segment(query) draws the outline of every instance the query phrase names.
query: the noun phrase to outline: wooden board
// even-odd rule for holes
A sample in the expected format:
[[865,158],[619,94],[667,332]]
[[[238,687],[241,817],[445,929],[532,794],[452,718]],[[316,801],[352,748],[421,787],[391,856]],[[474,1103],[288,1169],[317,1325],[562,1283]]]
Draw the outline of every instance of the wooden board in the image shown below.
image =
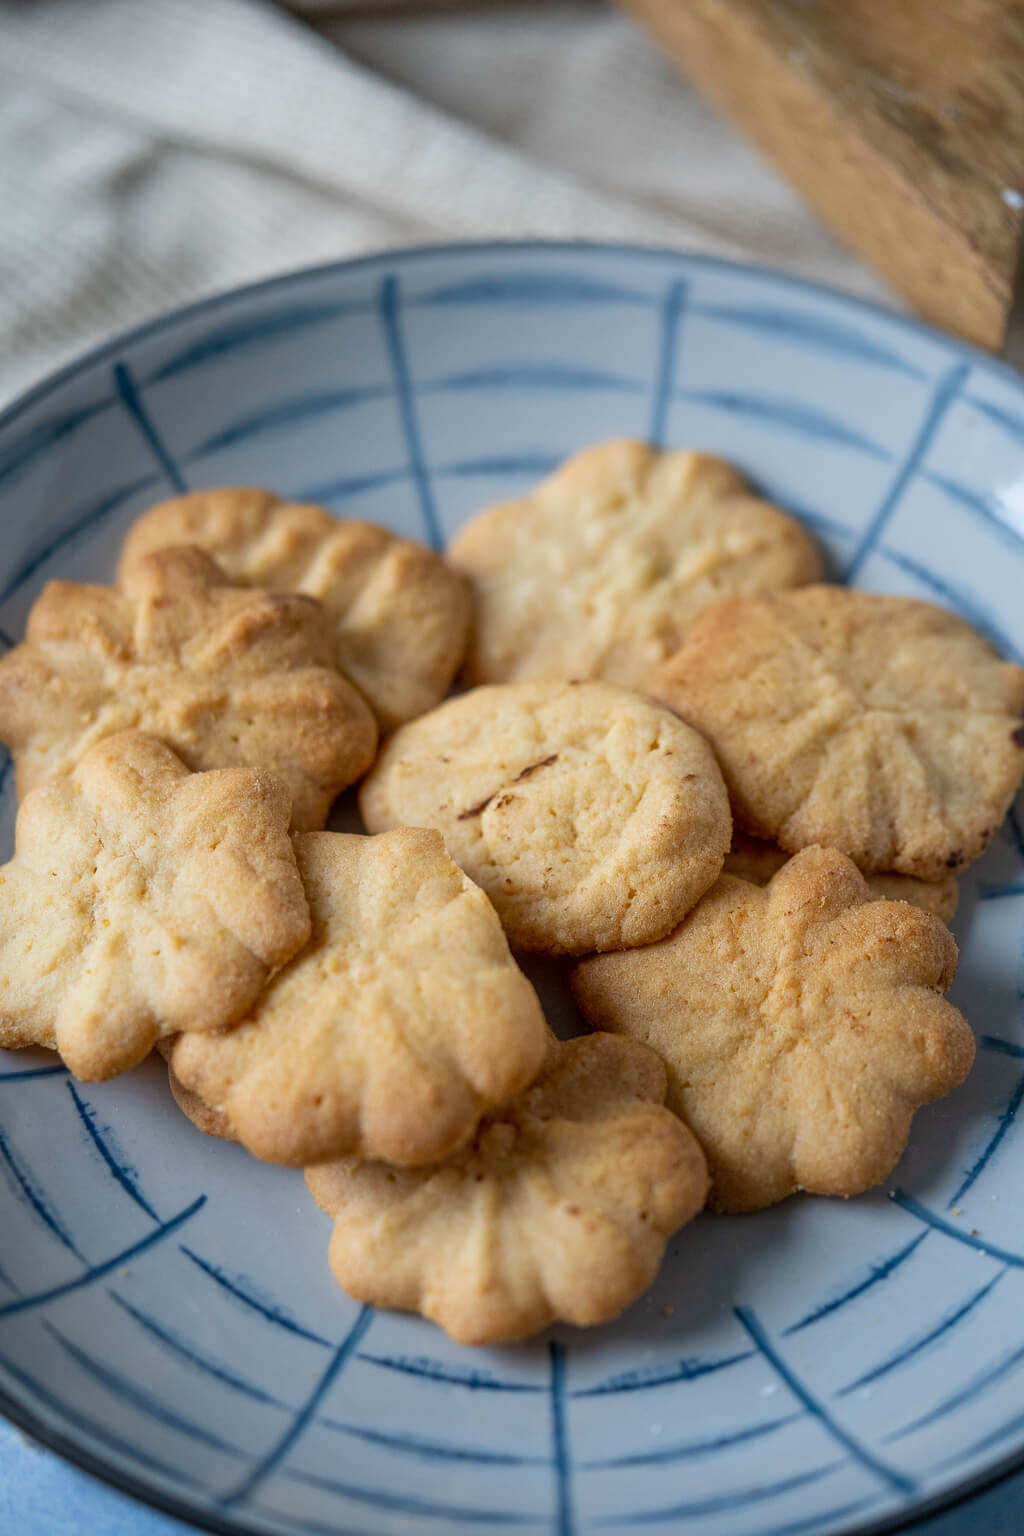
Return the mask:
[[1018,268],[1024,228],[1024,0],[621,0],[624,8],[646,24],[703,94],[771,157],[827,224],[905,295],[923,316],[994,351],[1002,348]]

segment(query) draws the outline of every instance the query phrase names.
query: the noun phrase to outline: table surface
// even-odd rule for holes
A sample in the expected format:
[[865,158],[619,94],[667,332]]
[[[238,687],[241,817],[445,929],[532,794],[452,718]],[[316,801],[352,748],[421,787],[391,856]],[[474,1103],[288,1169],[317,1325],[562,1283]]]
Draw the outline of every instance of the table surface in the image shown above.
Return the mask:
[[[162,1536],[184,1536],[194,1528],[144,1506],[84,1473],[21,1434],[18,1430],[0,1418],[0,1529],[23,1536]],[[911,1527],[915,1536],[1008,1536],[1020,1536],[1020,1512],[1024,1504],[1024,1469],[973,1498]]]

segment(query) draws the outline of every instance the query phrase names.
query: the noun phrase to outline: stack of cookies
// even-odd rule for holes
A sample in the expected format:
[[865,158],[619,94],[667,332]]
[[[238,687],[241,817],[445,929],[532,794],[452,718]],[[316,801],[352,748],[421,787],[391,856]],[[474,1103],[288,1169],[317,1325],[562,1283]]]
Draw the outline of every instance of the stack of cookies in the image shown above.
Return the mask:
[[[32,609],[25,641],[0,662],[0,738],[12,749],[21,799],[15,856],[0,872],[0,1045],[54,1047],[81,1078],[108,1078],[161,1049],[178,1103],[202,1130],[239,1141],[260,1159],[304,1167],[311,1192],[336,1223],[329,1258],[342,1287],[365,1302],[420,1311],[469,1344],[524,1338],[557,1318],[588,1325],[614,1317],[652,1281],[669,1236],[703,1207],[749,1211],[801,1190],[849,1196],[885,1178],[904,1148],[915,1109],[958,1085],[973,1061],[973,1033],[943,997],[955,970],[956,873],[985,849],[1024,776],[1024,676],[955,616],[925,604],[821,586],[821,559],[805,531],[718,459],[613,441],[581,453],[524,500],[484,511],[458,534],[447,560],[391,533],[253,490],[204,491],[152,509],[127,534],[115,589],[51,582]],[[512,953],[563,956],[589,1035],[557,1041]],[[357,781],[365,836],[322,830],[336,795]],[[470,691],[445,698],[460,667]]]

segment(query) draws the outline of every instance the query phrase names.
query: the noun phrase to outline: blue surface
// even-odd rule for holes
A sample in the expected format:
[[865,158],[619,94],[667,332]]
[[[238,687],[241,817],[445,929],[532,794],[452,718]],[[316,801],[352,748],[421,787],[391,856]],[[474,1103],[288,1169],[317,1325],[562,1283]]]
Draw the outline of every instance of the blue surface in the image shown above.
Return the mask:
[[[701,1536],[825,1536],[905,1513],[1024,1450],[1018,1371],[1024,1369],[1024,1236],[1017,1129],[1024,1008],[1024,846],[1018,813],[965,884],[956,997],[983,1026],[988,1046],[964,1091],[920,1119],[893,1188],[852,1202],[792,1201],[755,1219],[698,1221],[675,1240],[654,1290],[617,1324],[585,1336],[566,1330],[513,1351],[461,1351],[425,1323],[366,1312],[337,1294],[323,1261],[328,1231],[297,1176],[196,1136],[178,1118],[157,1064],[116,1083],[77,1086],[42,1061],[0,1054],[0,1382],[12,1410],[126,1480],[252,1532],[357,1531],[366,1536],[517,1525],[568,1536],[678,1526]],[[121,532],[144,505],[186,487],[260,480],[441,545],[476,506],[522,492],[569,453],[600,436],[633,434],[728,455],[821,537],[833,571],[879,591],[905,591],[955,607],[1014,656],[1024,654],[1024,400],[1017,380],[968,349],[900,319],[782,278],[664,252],[511,246],[389,256],[298,276],[204,304],[109,345],[0,419],[0,630],[10,643],[46,578],[108,579]],[[66,1506],[88,1531],[176,1529],[5,1433],[0,1452],[12,1529],[58,1531]],[[1020,1492],[1017,1484],[984,1497],[987,1530]],[[9,777],[0,800],[0,829],[9,837],[14,807]],[[970,1515],[952,1513],[923,1528],[946,1536]]]

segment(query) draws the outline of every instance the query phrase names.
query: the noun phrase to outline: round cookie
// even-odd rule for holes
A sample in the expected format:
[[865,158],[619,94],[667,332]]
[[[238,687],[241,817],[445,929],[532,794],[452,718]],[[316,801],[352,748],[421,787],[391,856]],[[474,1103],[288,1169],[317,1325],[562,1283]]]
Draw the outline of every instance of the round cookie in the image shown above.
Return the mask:
[[655,1054],[629,1041],[597,1035],[560,1044],[552,1039],[544,1069],[531,1087],[482,1122],[471,1143],[443,1165],[404,1172],[354,1158],[305,1171],[312,1195],[337,1223],[330,1247],[330,1264],[342,1288],[364,1303],[422,1313],[463,1344],[493,1344],[527,1338],[559,1318],[583,1327],[613,1319],[654,1280],[668,1237],[702,1208],[707,1188],[706,1162],[694,1137],[663,1105],[666,1072]]
[[139,563],[131,597],[107,587],[51,581],[30,612],[25,640],[0,660],[0,735],[14,757],[19,796],[48,779],[68,773],[91,745],[119,731],[139,728],[163,739],[192,770],[259,765],[284,780],[291,794],[293,826],[304,830],[323,825],[334,797],[370,767],[378,734],[368,705],[334,667],[331,627],[323,608],[309,597],[228,587],[217,565],[197,549],[174,549],[147,556]]
[[215,1031],[245,1015],[274,970],[302,948],[310,936],[310,915],[289,835],[290,798],[285,784],[263,770],[235,768],[193,775],[165,744],[143,733],[125,731],[90,748],[72,772],[28,793],[17,817],[15,856],[0,868],[0,1047],[16,1048],[37,1044],[59,1049],[70,1070],[87,1081],[108,1078],[135,1066],[160,1038],[183,1028]]
[[816,546],[798,522],[754,494],[742,474],[722,460],[694,452],[661,453],[638,441],[612,439],[577,453],[523,499],[485,510],[461,528],[449,549],[450,560],[470,577],[474,591],[474,626],[463,674],[470,683],[559,678],[597,678],[642,690],[649,670],[674,653],[694,619],[707,605],[733,593],[774,591],[821,579],[824,570]]
[[886,1179],[906,1144],[914,1110],[956,1088],[970,1070],[975,1050],[973,1032],[943,996],[956,970],[956,944],[942,921],[906,903],[873,900],[858,869],[838,850],[813,848],[792,857],[764,889],[725,874],[670,937],[645,949],[584,959],[572,975],[575,997],[590,1027],[627,1035],[653,1047],[667,1064],[670,1104],[702,1142],[712,1176],[711,1205],[732,1212],[761,1208],[800,1190],[849,1197]]
[[151,508],[129,529],[120,556],[119,581],[132,592],[142,559],[154,550],[191,544],[212,555],[231,580],[241,585],[304,593],[321,601],[333,623],[336,664],[368,700],[383,733],[435,706],[446,694],[463,654],[469,630],[471,602],[467,581],[430,548],[367,522],[337,519],[321,507],[290,502],[261,489],[227,487],[191,493]]
[[[959,898],[959,882],[952,873],[935,882],[928,882],[902,875],[889,873],[866,876],[868,890],[877,899],[908,902],[932,914],[948,924],[954,918]],[[766,885],[791,856],[777,845],[734,830],[732,845],[725,858],[723,873],[733,875],[757,885]]]
[[244,1020],[218,1035],[183,1033],[173,1041],[168,1058],[180,1083],[229,1121],[242,1145],[264,1160],[298,1166],[353,1154],[409,1167],[449,1156],[470,1137],[481,1115],[525,1087],[544,1061],[548,1032],[536,994],[511,958],[499,921],[486,897],[450,861],[437,832],[405,828],[375,838],[328,832],[296,836],[296,855],[312,916],[312,936],[307,947],[275,975]]
[[716,749],[740,827],[792,851],[811,845],[837,846],[868,873],[893,871],[933,882],[980,856],[1001,821],[1024,777],[1024,669],[1002,661],[987,641],[957,616],[927,603],[820,585],[774,597],[729,599],[702,614],[676,656],[650,678],[649,690],[702,732]]
[[360,794],[360,811],[371,832],[402,825],[436,827],[457,864],[491,897],[514,948],[559,954],[624,948],[658,939],[670,930],[716,878],[729,844],[731,821],[725,788],[708,744],[665,709],[609,684],[548,682],[483,687],[457,697],[401,729],[386,743]]

